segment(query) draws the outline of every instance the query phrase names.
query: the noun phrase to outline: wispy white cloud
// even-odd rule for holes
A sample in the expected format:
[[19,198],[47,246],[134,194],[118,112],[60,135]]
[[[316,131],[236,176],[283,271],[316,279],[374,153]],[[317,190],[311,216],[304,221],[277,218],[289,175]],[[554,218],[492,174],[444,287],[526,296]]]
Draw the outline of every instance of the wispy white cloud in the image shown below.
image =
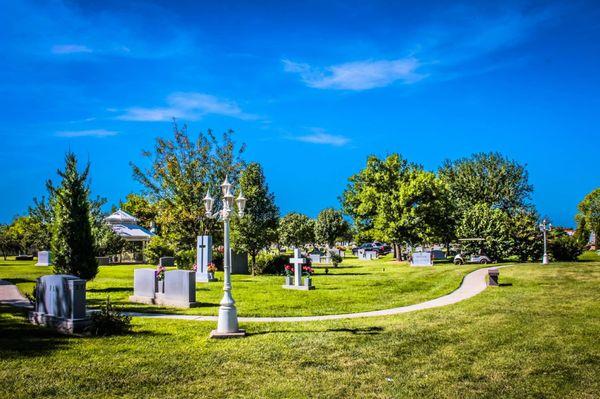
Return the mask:
[[328,66],[324,68],[316,68],[308,64],[294,62],[286,59],[282,60],[285,71],[299,74],[302,80],[310,87],[322,89],[334,89],[359,91],[388,86],[393,83],[399,81],[405,84],[413,83],[423,79],[425,75],[418,73],[419,62],[416,58],[410,57],[393,60],[368,60],[345,63]]
[[349,143],[350,139],[346,136],[330,134],[320,128],[314,128],[310,129],[312,133],[306,135],[294,136],[288,137],[293,140],[316,144],[330,145],[335,146],[343,146]]
[[54,54],[64,54],[85,53],[92,53],[93,51],[92,49],[84,45],[76,44],[61,44],[52,46],[51,51]]
[[197,120],[206,115],[220,115],[245,120],[257,119],[258,116],[244,112],[236,103],[228,100],[224,100],[208,94],[192,92],[178,92],[170,95],[167,99],[167,106],[163,107],[154,107],[150,108],[142,107],[134,107],[127,109],[125,113],[119,116],[117,119],[131,121],[167,121],[173,118],[192,120]]
[[101,138],[118,135],[117,131],[108,130],[104,129],[93,129],[91,130],[87,130],[65,131],[59,131],[55,133],[56,136],[61,137],[71,138],[84,137],[94,137]]
[[557,21],[565,10],[565,6],[550,6],[527,10],[511,9],[488,15],[482,15],[471,6],[458,5],[447,9],[439,17],[439,22],[428,25],[415,32],[411,46],[400,50],[411,55],[403,58],[391,59],[371,59],[332,64],[323,66],[297,62],[287,59],[282,60],[284,71],[297,74],[306,85],[313,88],[360,91],[389,86],[396,83],[411,84],[427,79],[444,80],[490,71],[519,62],[518,58],[524,55],[509,57],[498,63],[498,57],[487,59],[489,55],[512,49],[527,40],[545,27]]

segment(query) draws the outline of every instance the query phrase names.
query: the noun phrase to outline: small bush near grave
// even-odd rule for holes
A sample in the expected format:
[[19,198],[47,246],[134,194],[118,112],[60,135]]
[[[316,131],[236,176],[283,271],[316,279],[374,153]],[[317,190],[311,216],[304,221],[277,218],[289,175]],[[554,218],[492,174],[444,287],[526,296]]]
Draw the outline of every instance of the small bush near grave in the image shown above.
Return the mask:
[[285,269],[285,265],[289,263],[289,255],[285,254],[276,254],[269,252],[262,252],[257,255],[256,262],[255,270],[256,274],[275,274],[279,275],[283,274]]
[[334,267],[338,267],[339,264],[342,263],[343,259],[339,254],[332,252],[330,252],[331,261]]
[[190,250],[186,250],[178,251],[175,255],[175,261],[178,269],[191,269],[195,263],[196,259],[196,251],[192,249]]
[[144,254],[149,263],[154,264],[158,264],[160,258],[167,256],[174,256],[174,250],[168,243],[165,239],[159,236],[154,236],[150,241],[144,250]]
[[219,270],[223,270],[224,260],[224,254],[221,247],[217,247],[213,252],[212,255],[212,261],[217,268]]
[[122,314],[118,309],[114,308],[110,301],[110,297],[106,297],[106,301],[101,307],[100,312],[93,313],[91,317],[92,323],[88,330],[89,334],[95,336],[104,336],[125,334],[131,331],[131,317]]
[[550,252],[555,260],[560,261],[573,261],[577,259],[583,252],[583,247],[576,238],[571,236],[566,235],[558,237],[550,242]]

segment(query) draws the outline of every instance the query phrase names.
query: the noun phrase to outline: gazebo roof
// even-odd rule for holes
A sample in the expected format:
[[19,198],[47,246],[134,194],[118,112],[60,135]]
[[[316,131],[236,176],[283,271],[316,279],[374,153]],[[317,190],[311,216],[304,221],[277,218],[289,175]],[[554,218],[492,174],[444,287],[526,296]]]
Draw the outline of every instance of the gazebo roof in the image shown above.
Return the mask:
[[124,211],[120,209],[115,212],[109,216],[104,219],[107,222],[111,224],[137,224],[138,220],[138,219]]
[[149,241],[154,234],[145,228],[134,224],[111,224],[110,226],[116,234],[123,238],[127,241]]
[[104,219],[116,234],[128,241],[148,241],[156,234],[141,226],[137,225],[138,219],[124,211],[120,209]]

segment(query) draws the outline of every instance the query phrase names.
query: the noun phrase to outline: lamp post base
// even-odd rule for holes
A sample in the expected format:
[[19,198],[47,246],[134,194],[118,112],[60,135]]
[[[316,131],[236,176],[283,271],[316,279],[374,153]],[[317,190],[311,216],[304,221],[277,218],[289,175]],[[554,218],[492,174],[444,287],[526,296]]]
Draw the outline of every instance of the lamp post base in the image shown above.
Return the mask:
[[236,332],[220,332],[216,330],[212,330],[210,334],[210,338],[215,339],[221,339],[238,338],[245,337],[246,335],[246,331],[241,329]]
[[549,264],[549,262],[548,255],[546,254],[543,255],[542,264],[545,265]]

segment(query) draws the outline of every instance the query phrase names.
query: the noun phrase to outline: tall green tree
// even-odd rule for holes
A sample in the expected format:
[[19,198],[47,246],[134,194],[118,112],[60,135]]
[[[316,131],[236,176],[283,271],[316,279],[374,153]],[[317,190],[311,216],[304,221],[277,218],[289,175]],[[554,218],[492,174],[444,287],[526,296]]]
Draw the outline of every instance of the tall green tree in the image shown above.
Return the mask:
[[153,200],[147,196],[134,193],[130,193],[126,197],[125,201],[120,204],[120,208],[124,211],[136,217],[140,225],[148,229],[152,227],[152,223],[156,223],[159,208],[159,204],[151,201]]
[[315,230],[314,225],[315,224],[314,220],[303,214],[293,212],[286,215],[280,220],[278,229],[279,243],[286,246],[290,246],[298,248],[304,245],[315,242],[315,238],[314,234]]
[[369,156],[365,168],[349,178],[349,182],[340,200],[344,211],[353,221],[356,235],[360,236],[359,240],[376,239],[382,239],[382,232],[376,231],[374,221],[377,216],[380,198],[391,190],[395,183],[407,173],[410,167],[409,162],[396,153],[380,160],[377,156]]
[[454,161],[445,161],[438,173],[448,186],[450,196],[460,212],[464,212],[476,204],[483,204],[506,211],[527,207],[533,188],[528,181],[528,173],[525,166],[507,158],[498,153],[477,153],[468,158],[464,158]]
[[252,272],[256,272],[256,257],[260,250],[276,241],[279,215],[279,211],[275,203],[274,194],[270,192],[261,166],[257,163],[250,163],[242,173],[239,182],[239,186],[247,200],[245,213],[242,218],[233,218],[232,227],[232,245],[237,250],[247,252],[250,257]]
[[29,207],[28,215],[35,227],[32,231],[33,239],[38,250],[46,250],[50,248],[51,236],[51,228],[53,211],[50,198],[48,202],[44,196],[41,200],[34,198],[34,205]]
[[600,188],[597,188],[585,196],[583,200],[579,203],[578,208],[579,212],[576,217],[578,226],[577,230],[577,234],[581,241],[586,245],[592,231],[595,233],[596,242],[592,244],[596,244],[597,246],[600,234]]
[[60,185],[52,188],[52,202],[53,210],[51,247],[55,274],[71,274],[87,280],[93,279],[99,270],[95,256],[95,245],[92,233],[89,194],[89,187],[87,181],[89,170],[89,162],[82,172],[78,172],[76,156],[69,151],[65,158],[65,167],[63,171],[59,170],[58,174],[62,179]]
[[215,206],[220,206],[220,196],[216,195],[223,180],[228,176],[230,182],[235,185],[245,164],[241,158],[245,145],[237,148],[232,139],[233,131],[226,131],[219,140],[209,129],[206,133],[200,133],[195,137],[189,136],[186,125],[180,129],[174,122],[172,139],[157,137],[153,151],[144,151],[142,155],[151,163],[147,168],[132,164],[134,179],[142,184],[150,202],[157,204],[157,223],[161,229],[161,235],[169,240],[178,252],[193,250],[196,244],[196,235],[201,234],[212,234],[217,242],[221,235],[217,220],[206,217],[203,205],[203,199],[207,190],[211,190],[216,200]]
[[314,233],[316,242],[325,244],[330,248],[335,245],[336,241],[343,240],[347,237],[350,230],[350,225],[343,217],[342,212],[331,208],[326,208],[319,213],[314,224]]
[[10,225],[4,224],[0,224],[0,251],[5,261],[7,258],[7,256],[16,253],[19,249],[19,243],[12,230]]
[[410,163],[398,154],[393,154],[382,160],[374,156],[369,157],[365,168],[349,179],[349,184],[341,199],[345,212],[353,218],[359,232],[393,244],[396,257],[400,259],[403,245],[429,241],[437,238],[447,243],[453,234],[452,221],[448,219],[452,212],[452,205],[448,200],[446,185],[432,173],[424,171],[419,165]]

